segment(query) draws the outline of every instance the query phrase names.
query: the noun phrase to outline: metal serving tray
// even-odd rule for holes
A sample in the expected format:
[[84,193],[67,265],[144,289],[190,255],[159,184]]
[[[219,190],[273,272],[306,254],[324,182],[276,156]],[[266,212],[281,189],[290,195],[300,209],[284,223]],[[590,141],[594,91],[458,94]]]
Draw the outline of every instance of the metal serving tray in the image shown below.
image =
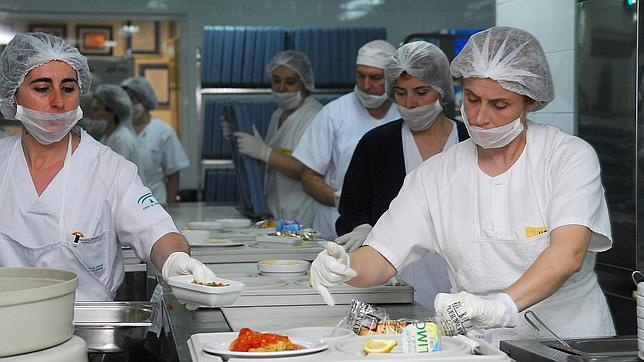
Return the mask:
[[90,352],[112,353],[117,352],[127,352],[135,350],[144,344],[148,330],[152,324],[157,311],[153,303],[143,302],[76,302],[74,310],[74,334],[84,339]]

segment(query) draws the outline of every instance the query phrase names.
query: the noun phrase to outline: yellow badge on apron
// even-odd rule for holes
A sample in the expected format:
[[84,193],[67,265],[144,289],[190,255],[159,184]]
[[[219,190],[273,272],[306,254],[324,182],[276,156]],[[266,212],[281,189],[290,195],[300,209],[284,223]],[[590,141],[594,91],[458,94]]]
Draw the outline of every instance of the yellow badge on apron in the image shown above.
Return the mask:
[[525,234],[526,238],[530,238],[539,235],[546,233],[548,230],[546,226],[540,227],[535,227],[527,226],[525,229]]

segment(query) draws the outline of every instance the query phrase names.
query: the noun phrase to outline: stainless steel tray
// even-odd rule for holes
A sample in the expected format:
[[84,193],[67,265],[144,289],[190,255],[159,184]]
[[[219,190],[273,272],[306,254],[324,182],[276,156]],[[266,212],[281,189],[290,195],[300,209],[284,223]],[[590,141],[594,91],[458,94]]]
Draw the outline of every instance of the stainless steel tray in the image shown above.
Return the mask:
[[74,310],[74,334],[84,339],[90,352],[100,352],[107,353],[132,351],[138,348],[145,342],[147,333],[154,320],[156,309],[153,303],[143,302],[76,302]]

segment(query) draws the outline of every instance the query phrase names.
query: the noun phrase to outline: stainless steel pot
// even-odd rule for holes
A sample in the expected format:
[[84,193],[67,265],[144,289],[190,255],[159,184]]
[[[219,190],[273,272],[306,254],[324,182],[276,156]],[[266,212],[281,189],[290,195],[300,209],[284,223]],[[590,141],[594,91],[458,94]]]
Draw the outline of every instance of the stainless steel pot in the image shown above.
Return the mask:
[[67,341],[73,334],[73,322],[75,291],[78,285],[78,275],[74,272],[56,269],[27,267],[23,268],[13,267],[0,267],[0,321],[2,325],[0,329],[0,357],[23,354],[51,347]]

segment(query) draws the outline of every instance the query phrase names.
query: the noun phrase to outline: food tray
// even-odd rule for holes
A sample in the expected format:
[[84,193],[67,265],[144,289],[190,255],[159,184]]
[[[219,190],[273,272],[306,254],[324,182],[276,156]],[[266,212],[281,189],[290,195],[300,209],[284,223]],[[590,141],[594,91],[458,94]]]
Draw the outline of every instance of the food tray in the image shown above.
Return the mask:
[[74,309],[74,334],[86,340],[89,351],[107,353],[132,351],[144,344],[148,330],[152,324],[157,311],[153,303],[143,302],[76,302]]
[[173,276],[168,278],[168,283],[172,288],[173,293],[178,300],[186,302],[190,302],[201,306],[214,307],[229,305],[235,302],[238,298],[244,286],[242,282],[220,278],[216,278],[212,281],[219,283],[224,283],[230,285],[218,287],[203,285],[193,283],[194,279],[193,275],[181,275],[179,276]]
[[[472,355],[467,343],[460,338],[444,337],[441,342],[445,348],[444,351],[433,353],[411,354],[390,353],[386,354],[372,353],[367,357],[362,352],[362,343],[367,339],[379,337],[367,336],[349,336],[345,339],[340,339],[333,341],[327,341],[330,347],[320,352],[296,357],[272,358],[270,360],[299,361],[364,361],[368,360],[413,361],[460,362],[507,362],[511,361],[507,355],[484,341],[480,341],[479,355]],[[223,340],[231,340],[237,337],[238,332],[227,332],[225,333],[207,333],[193,334],[187,342],[193,362],[218,362],[223,361],[220,357],[204,352],[202,347],[207,344]],[[249,359],[229,358],[230,362],[240,361],[247,362]],[[390,335],[386,338],[400,339],[399,335]]]

